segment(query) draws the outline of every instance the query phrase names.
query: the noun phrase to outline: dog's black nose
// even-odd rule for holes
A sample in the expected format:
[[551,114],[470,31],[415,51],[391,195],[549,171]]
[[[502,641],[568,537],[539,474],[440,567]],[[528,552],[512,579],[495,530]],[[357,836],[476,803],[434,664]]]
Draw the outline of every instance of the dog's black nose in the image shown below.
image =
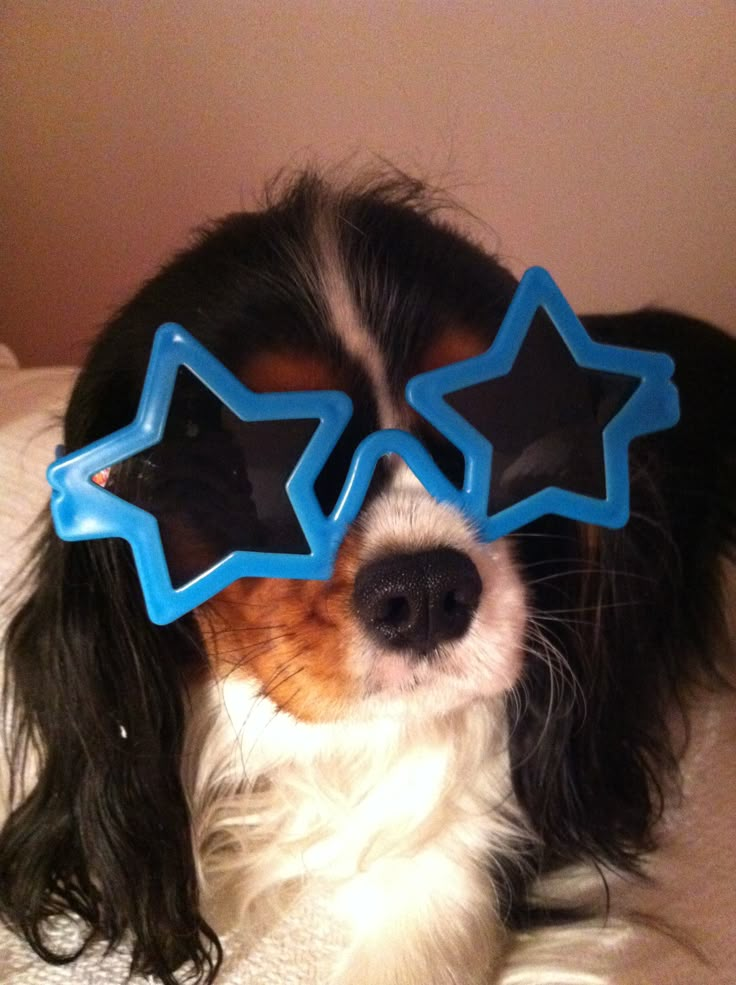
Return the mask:
[[429,551],[388,556],[366,565],[357,575],[353,593],[354,610],[362,623],[379,642],[394,649],[406,649],[427,655],[441,643],[458,639],[467,631],[480,599],[482,584],[477,568],[466,554],[450,548],[439,548]]

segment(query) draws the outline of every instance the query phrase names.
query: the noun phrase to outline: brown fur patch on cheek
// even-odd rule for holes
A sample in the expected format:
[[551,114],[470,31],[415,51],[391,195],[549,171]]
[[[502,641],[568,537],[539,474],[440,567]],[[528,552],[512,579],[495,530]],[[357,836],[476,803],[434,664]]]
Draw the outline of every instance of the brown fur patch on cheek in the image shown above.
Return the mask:
[[351,532],[341,546],[332,578],[327,581],[280,579],[243,579],[229,586],[200,610],[198,618],[212,668],[219,678],[238,677],[256,680],[262,692],[280,708],[305,721],[331,721],[344,717],[360,693],[359,683],[349,670],[348,646],[351,616],[350,602],[359,554],[358,535]]

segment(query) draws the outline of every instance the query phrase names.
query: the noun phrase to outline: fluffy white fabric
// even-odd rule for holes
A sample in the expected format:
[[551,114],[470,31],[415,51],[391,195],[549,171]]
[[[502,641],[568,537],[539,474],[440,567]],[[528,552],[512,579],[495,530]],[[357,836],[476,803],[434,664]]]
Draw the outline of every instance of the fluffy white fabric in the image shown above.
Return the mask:
[[38,514],[48,495],[44,477],[46,468],[54,458],[54,450],[60,439],[59,417],[64,407],[76,370],[66,367],[42,369],[18,370],[7,347],[0,347],[0,542],[4,545],[0,553],[0,596],[7,587],[28,549],[28,529]]

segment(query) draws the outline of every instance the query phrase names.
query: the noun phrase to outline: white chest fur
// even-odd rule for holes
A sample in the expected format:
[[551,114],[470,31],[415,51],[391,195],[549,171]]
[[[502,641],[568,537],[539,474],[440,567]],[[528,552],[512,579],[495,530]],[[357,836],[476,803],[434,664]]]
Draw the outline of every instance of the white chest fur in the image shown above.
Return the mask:
[[505,718],[499,699],[467,705],[437,718],[393,705],[381,716],[347,724],[305,725],[279,711],[246,682],[230,682],[203,693],[191,725],[183,774],[191,800],[204,908],[218,929],[253,934],[254,941],[269,931],[301,895],[310,894],[340,927],[344,946],[331,974],[335,985],[471,985],[485,980],[503,949],[503,932],[497,916],[491,872],[494,859],[514,852],[524,828],[508,782]]

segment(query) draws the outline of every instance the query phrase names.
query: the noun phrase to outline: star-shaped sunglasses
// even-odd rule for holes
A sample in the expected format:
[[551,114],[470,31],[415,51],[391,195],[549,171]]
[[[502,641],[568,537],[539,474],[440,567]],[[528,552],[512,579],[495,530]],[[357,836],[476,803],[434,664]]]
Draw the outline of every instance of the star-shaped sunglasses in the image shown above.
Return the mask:
[[163,625],[190,611],[240,577],[330,578],[339,545],[361,509],[378,463],[385,455],[399,455],[430,495],[459,509],[472,520],[482,540],[492,541],[548,513],[607,527],[624,526],[629,516],[628,446],[632,438],[674,426],[680,414],[672,360],[666,355],[593,342],[546,270],[534,267],[524,274],[492,345],[480,355],[413,377],[406,386],[406,400],[464,462],[462,480],[455,480],[418,437],[397,429],[379,430],[360,440],[326,510],[322,493],[328,464],[352,416],[352,402],[342,391],[254,393],[180,326],[166,323],[156,334],[136,417],[130,425],[56,461],[48,469],[52,516],[58,536],[68,541],[120,537],[131,545],[150,620]]

